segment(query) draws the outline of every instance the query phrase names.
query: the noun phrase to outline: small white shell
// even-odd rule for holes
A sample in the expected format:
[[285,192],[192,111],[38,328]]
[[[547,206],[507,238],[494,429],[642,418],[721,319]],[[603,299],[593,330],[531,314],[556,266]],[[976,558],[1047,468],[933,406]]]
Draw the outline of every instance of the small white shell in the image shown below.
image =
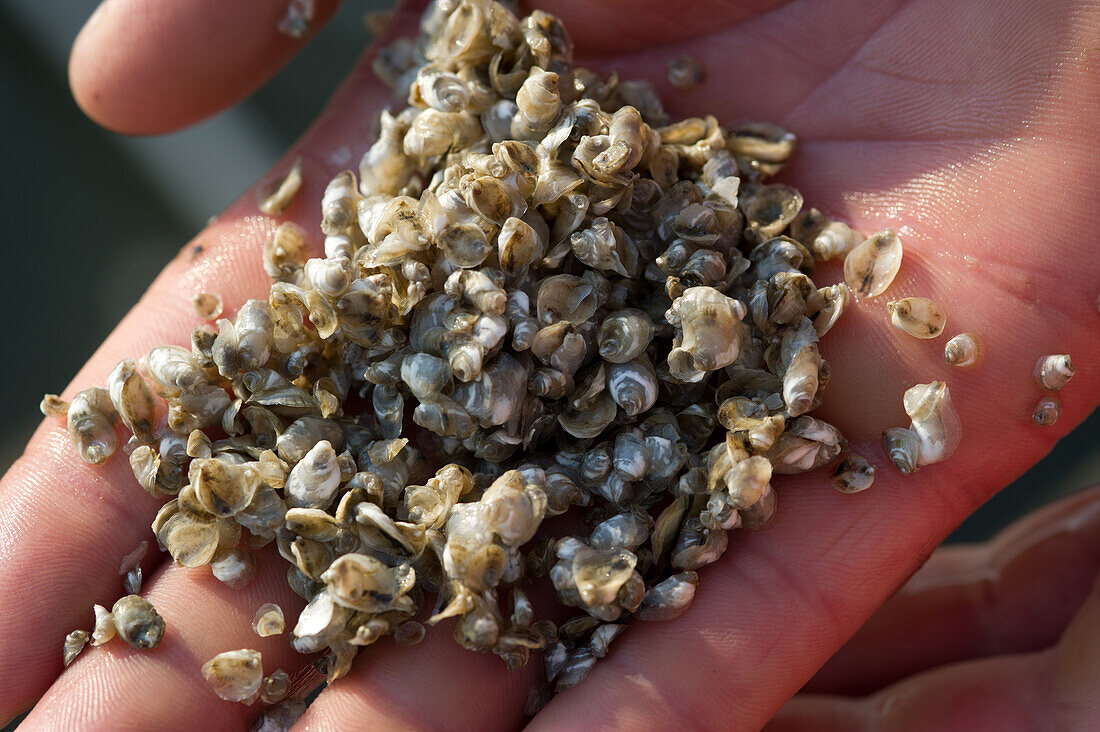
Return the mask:
[[937,381],[926,384],[918,384],[905,391],[902,404],[912,421],[908,429],[893,428],[884,432],[884,444],[891,458],[904,475],[919,467],[942,461],[952,455],[961,440],[962,432],[961,423],[952,403],[948,387],[943,381]]
[[977,335],[969,332],[965,332],[953,337],[945,344],[944,353],[945,364],[961,368],[967,368],[977,365],[981,361],[984,354],[983,344]]
[[252,623],[253,630],[260,637],[282,634],[285,630],[285,620],[283,612],[280,606],[274,603],[265,603],[258,608]]
[[112,608],[112,613],[119,637],[135,649],[144,650],[156,647],[163,637],[165,630],[165,622],[150,602],[139,596],[131,594],[120,598]]
[[946,324],[946,317],[941,308],[932,300],[921,297],[910,297],[895,301],[888,302],[887,307],[890,313],[892,325],[918,339],[929,339],[934,338],[941,334]]
[[251,553],[237,548],[225,548],[217,551],[211,561],[211,567],[214,577],[232,589],[241,589],[250,583],[256,572],[255,559]]
[[265,704],[276,704],[284,699],[290,688],[290,678],[288,673],[282,669],[278,669],[270,675],[264,678],[261,684],[260,701]]
[[78,629],[71,632],[65,637],[63,648],[63,666],[67,667],[83,649],[87,643],[89,638],[88,631]]
[[62,399],[57,395],[51,394],[45,394],[40,403],[40,410],[45,417],[59,417],[64,418],[66,417],[70,406],[69,402]]
[[203,676],[220,698],[229,701],[235,701],[250,704],[258,697],[263,678],[261,652],[250,649],[242,649],[218,654],[203,665],[201,671]]
[[834,488],[842,493],[856,493],[867,489],[872,485],[875,475],[875,466],[871,464],[861,455],[852,453],[837,464],[833,471],[831,482]]
[[1061,414],[1062,408],[1061,402],[1059,398],[1056,394],[1047,394],[1040,399],[1033,413],[1032,418],[1036,425],[1041,426],[1049,426],[1055,423]]
[[888,289],[900,269],[903,253],[903,247],[900,240],[892,230],[888,229],[873,235],[851,250],[846,257],[844,264],[845,281],[855,294],[862,297],[872,298],[880,295]]
[[221,298],[217,294],[204,292],[200,292],[192,297],[192,304],[196,313],[203,319],[209,321],[216,320],[223,313],[223,306]]
[[1062,389],[1075,373],[1075,368],[1069,354],[1043,355],[1037,362],[1034,371],[1034,376],[1037,382],[1042,388],[1054,391]]
[[697,60],[688,54],[669,61],[667,65],[667,77],[670,84],[677,89],[686,90],[698,85],[704,80],[705,75]]
[[93,608],[95,615],[95,624],[94,629],[91,635],[91,646],[99,646],[105,644],[114,638],[117,632],[114,618],[110,611],[101,605],[95,604]]
[[124,557],[121,562],[118,574],[125,575],[133,569],[137,567],[146,554],[148,549],[148,541],[142,540],[138,546]]
[[340,470],[336,454],[328,440],[321,440],[295,465],[286,481],[287,504],[291,507],[301,507],[322,508],[331,501],[340,482]]
[[262,213],[271,216],[277,216],[287,209],[300,188],[302,183],[302,162],[300,157],[295,160],[285,177],[260,191],[261,197],[258,206]]

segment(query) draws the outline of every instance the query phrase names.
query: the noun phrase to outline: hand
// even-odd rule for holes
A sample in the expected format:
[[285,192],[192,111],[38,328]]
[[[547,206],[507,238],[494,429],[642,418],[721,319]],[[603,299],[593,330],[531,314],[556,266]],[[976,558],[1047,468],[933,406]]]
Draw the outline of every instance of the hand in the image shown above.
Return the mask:
[[888,730],[927,730],[1094,729],[1098,724],[1097,705],[1100,643],[1096,632],[1100,616],[1100,488],[1095,487],[1033,512],[985,544],[948,546],[936,550],[929,560],[770,722],[766,732],[824,732],[868,728]]
[[[543,6],[561,16],[575,37],[578,63],[655,81],[674,116],[701,113],[777,121],[803,141],[787,174],[811,203],[866,232],[895,226],[906,245],[906,259],[890,294],[931,296],[948,312],[950,334],[970,329],[984,337],[988,356],[973,372],[953,371],[942,363],[942,341],[916,341],[888,326],[884,297],[856,304],[823,343],[834,373],[822,411],[880,471],[873,489],[847,497],[825,488],[820,474],[778,481],[780,512],[764,532],[735,536],[725,557],[704,573],[694,607],[677,621],[632,627],[583,684],[557,697],[532,723],[534,728],[758,728],[805,683],[967,514],[1032,464],[1096,405],[1100,387],[1094,304],[1100,264],[1088,248],[1099,188],[1091,144],[1100,128],[1095,78],[1100,7],[1083,2],[957,4],[932,2],[699,2],[669,10],[666,2],[560,0]],[[0,623],[0,718],[12,715],[43,694],[26,728],[193,729],[198,709],[205,729],[239,729],[256,710],[215,700],[197,671],[206,658],[225,650],[252,646],[263,653],[265,670],[301,671],[309,660],[288,649],[285,637],[256,638],[248,623],[261,602],[278,601],[292,618],[303,605],[286,587],[281,559],[263,561],[255,582],[236,593],[207,574],[146,558],[147,595],[165,617],[169,628],[161,647],[145,654],[114,644],[84,654],[61,674],[60,641],[74,627],[90,627],[91,602],[110,603],[119,595],[118,560],[144,539],[159,502],[140,491],[120,456],[99,469],[80,464],[59,425],[48,420],[0,486],[0,593],[10,599]],[[282,9],[262,2],[160,4],[135,10],[122,0],[107,0],[75,47],[71,73],[76,97],[98,121],[120,130],[150,133],[185,124],[240,98],[298,47],[273,31]],[[302,720],[303,728],[499,728],[519,725],[534,665],[509,675],[497,660],[463,651],[442,628],[411,650],[384,643],[370,650],[349,676],[324,692]],[[196,322],[189,299],[199,289],[222,294],[228,312],[268,289],[257,253],[275,221],[259,216],[249,192],[182,251],[64,393],[102,383],[115,363],[165,342],[185,343]],[[286,215],[315,234],[320,190],[340,166],[330,155],[345,144],[357,154],[370,142],[371,120],[389,97],[362,63],[278,170],[301,155],[306,183]],[[879,443],[883,428],[907,425],[900,396],[911,384],[947,378],[965,430],[956,456],[904,479],[889,463]],[[1029,418],[1039,394],[1029,375],[1039,354],[1071,352],[1080,372],[1063,392],[1066,411],[1054,427],[1037,429]],[[693,53],[708,71],[708,81],[691,92],[672,94],[662,79],[667,59]],[[390,35],[411,33],[417,11],[403,7]]]

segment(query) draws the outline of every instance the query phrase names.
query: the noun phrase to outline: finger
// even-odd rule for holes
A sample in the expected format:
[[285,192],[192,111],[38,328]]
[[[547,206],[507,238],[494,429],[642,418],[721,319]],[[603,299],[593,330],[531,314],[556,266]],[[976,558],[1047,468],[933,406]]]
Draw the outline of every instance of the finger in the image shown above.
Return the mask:
[[[69,65],[70,84],[78,105],[95,121],[112,130],[132,134],[160,133],[186,126],[236,103],[272,76],[307,42],[279,31],[279,24],[288,11],[288,1],[250,0],[171,0],[163,3],[150,0],[104,0],[87,22],[74,43]],[[309,35],[327,21],[338,5],[338,0],[318,0]]]
[[322,679],[308,666],[310,659],[292,650],[285,634],[260,638],[251,628],[254,611],[267,601],[281,605],[291,627],[304,604],[287,586],[285,564],[278,556],[266,556],[260,561],[255,579],[242,590],[232,590],[214,578],[207,568],[188,569],[168,564],[155,575],[145,595],[165,620],[166,628],[163,640],[156,648],[139,652],[118,638],[103,646],[85,649],[37,704],[19,728],[23,730],[174,730],[195,729],[195,711],[202,710],[202,730],[244,730],[260,708],[219,700],[201,674],[201,665],[220,652],[247,648],[260,651],[265,676],[281,668],[297,680],[297,694],[314,686]]
[[1056,646],[1046,651],[996,657],[958,663],[931,670],[901,681],[871,696],[857,699],[824,695],[799,695],[785,705],[767,727],[768,732],[827,732],[853,729],[962,731],[971,730],[1096,729],[1100,721],[1100,593],[1098,582]]
[[[162,500],[152,499],[137,485],[121,448],[103,467],[83,465],[58,420],[44,420],[22,455],[0,484],[0,595],[9,599],[8,612],[0,614],[0,668],[21,670],[0,684],[0,721],[31,706],[61,672],[61,644],[66,634],[77,627],[90,628],[92,603],[109,605],[122,594],[117,563],[142,540],[150,538],[149,526]],[[67,399],[83,388],[102,384],[118,360],[139,356],[162,343],[189,345],[190,331],[201,322],[190,303],[197,292],[215,292],[223,298],[226,313],[231,313],[250,297],[265,297],[270,284],[259,257],[264,239],[277,222],[258,214],[254,191],[249,191],[181,251],[63,392]],[[295,221],[309,233],[315,254],[321,251],[316,203],[330,177],[353,162],[347,150],[358,150],[369,136],[370,117],[391,95],[372,80],[364,64],[346,82],[306,136],[276,166],[273,174],[284,173],[294,158],[302,157],[303,186],[282,219]],[[406,11],[394,32],[407,32],[416,12]]]
[[461,647],[452,637],[452,624],[445,623],[429,630],[423,642],[411,648],[397,646],[388,641],[364,650],[366,657],[356,664],[349,675],[324,690],[295,727],[295,731],[339,729],[343,732],[365,732],[382,729],[467,730],[500,730],[517,728],[521,722],[528,692],[538,673],[537,659],[515,672],[505,672],[502,660],[492,655],[473,653]]
[[1100,569],[1100,485],[1047,506],[1021,519],[984,544],[948,546],[937,550],[923,567],[855,635],[803,689],[812,693],[865,694],[922,670],[960,660],[998,654],[1024,652],[1049,647],[1057,640],[1088,594]]

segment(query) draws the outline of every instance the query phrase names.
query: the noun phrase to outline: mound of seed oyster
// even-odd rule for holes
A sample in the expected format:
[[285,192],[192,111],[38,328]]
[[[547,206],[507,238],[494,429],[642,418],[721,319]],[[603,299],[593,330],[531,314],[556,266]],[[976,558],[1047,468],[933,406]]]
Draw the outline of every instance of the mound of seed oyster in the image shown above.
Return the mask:
[[[289,641],[300,653],[321,653],[329,682],[346,674],[360,649],[390,634],[407,645],[424,636],[415,614],[430,609],[430,626],[453,617],[456,639],[469,649],[498,654],[511,669],[543,650],[550,688],[577,684],[632,620],[666,620],[685,612],[695,593],[699,569],[719,559],[733,529],[762,527],[776,510],[771,475],[808,472],[840,460],[848,445],[837,428],[810,415],[819,404],[830,374],[817,345],[851,301],[846,284],[818,288],[811,278],[815,262],[851,252],[846,271],[863,296],[884,292],[900,265],[901,243],[890,230],[865,239],[804,203],[797,190],[765,181],[784,167],[794,148],[794,135],[768,123],[725,128],[712,115],[670,123],[650,86],[572,66],[570,37],[558,19],[537,9],[524,19],[489,0],[436,0],[422,20],[422,35],[380,52],[374,68],[409,104],[399,113],[382,112],[379,133],[358,166],[331,179],[320,203],[325,256],[310,258],[306,231],[283,222],[263,247],[263,265],[274,281],[267,299],[248,300],[234,316],[195,330],[190,347],[167,345],[115,369],[106,388],[83,391],[69,405],[47,398],[43,410],[66,417],[83,459],[100,464],[114,451],[116,418],[134,431],[129,460],[139,484],[154,495],[172,496],[152,523],[158,546],[184,567],[210,566],[218,579],[239,588],[253,577],[254,553],[270,543],[286,561],[288,584],[309,603],[293,622]],[[222,653],[202,670],[223,698],[250,700],[262,691],[259,653],[247,650]],[[560,626],[537,616],[527,590],[546,581],[577,615]],[[854,455],[837,470],[838,488],[850,493],[870,486],[875,469]],[[580,515],[588,527],[567,537],[546,533],[543,521],[568,512]],[[939,456],[914,415],[911,464],[924,464]],[[296,166],[264,208],[277,216],[298,189],[301,170]],[[260,636],[282,632],[282,611],[265,604],[254,621]],[[263,686],[273,701],[285,692],[278,676]],[[167,420],[156,421],[155,398],[167,400]]]

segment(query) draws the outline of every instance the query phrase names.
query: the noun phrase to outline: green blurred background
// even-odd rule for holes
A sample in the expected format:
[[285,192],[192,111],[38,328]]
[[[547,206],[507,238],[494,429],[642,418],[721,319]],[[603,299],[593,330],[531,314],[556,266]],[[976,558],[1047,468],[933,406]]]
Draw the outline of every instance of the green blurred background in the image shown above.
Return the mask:
[[[151,138],[127,138],[100,129],[82,115],[70,96],[66,76],[67,57],[74,36],[98,3],[91,0],[0,0],[0,159],[4,244],[11,259],[4,268],[9,289],[6,298],[22,323],[0,361],[0,472],[10,465],[41,418],[37,408],[42,393],[59,391],[138,298],[155,275],[203,225],[261,175],[306,127],[368,41],[362,14],[391,5],[384,0],[349,0],[315,40],[271,82],[237,107],[183,132]],[[1052,454],[966,521],[948,541],[978,541],[1035,507],[1100,480],[1100,452],[1096,448],[1100,415],[1096,413],[1060,443]]]

